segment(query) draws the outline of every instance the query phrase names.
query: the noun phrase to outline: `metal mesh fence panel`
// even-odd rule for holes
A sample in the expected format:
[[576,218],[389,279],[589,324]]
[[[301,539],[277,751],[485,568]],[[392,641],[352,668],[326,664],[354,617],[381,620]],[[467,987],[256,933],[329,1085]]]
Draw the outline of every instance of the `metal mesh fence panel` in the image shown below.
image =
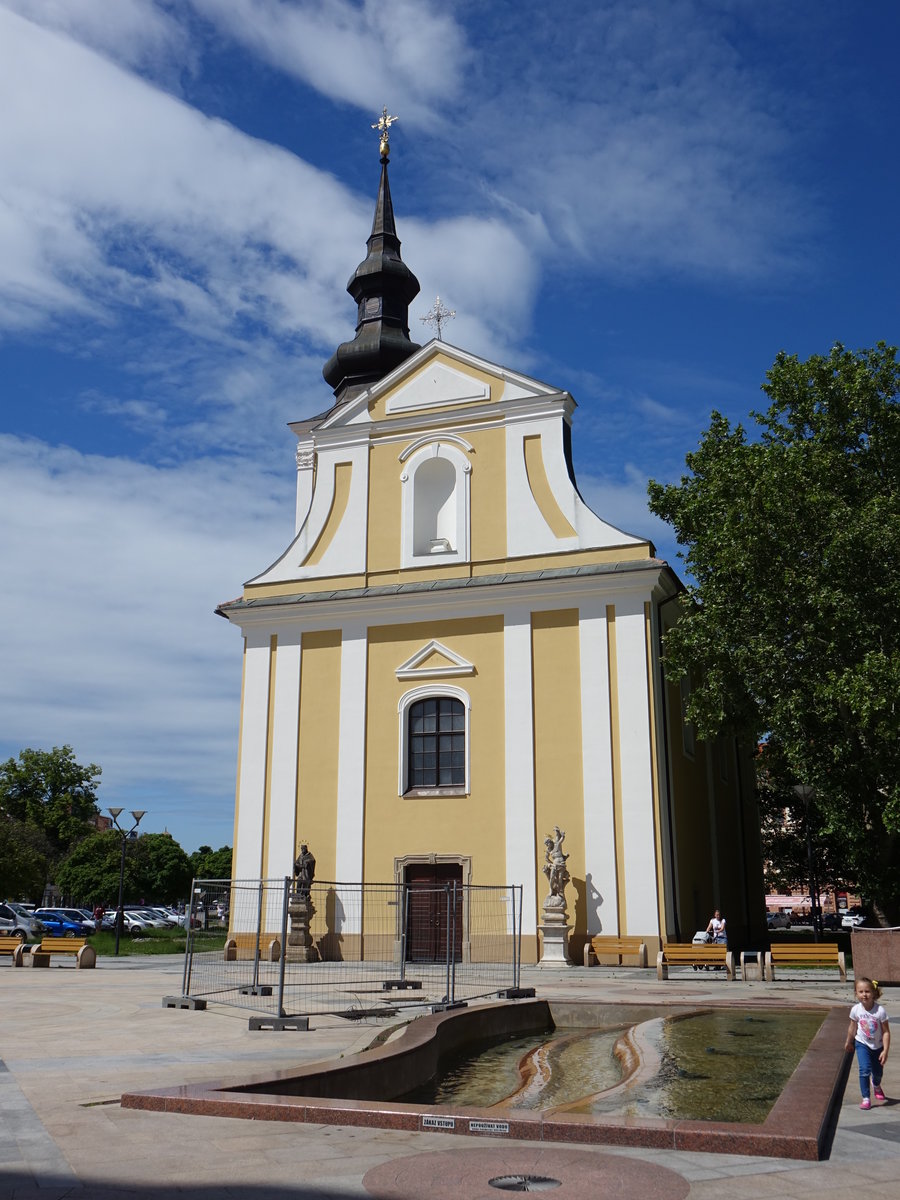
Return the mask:
[[[451,885],[426,887],[397,884],[316,882],[304,889],[287,879],[254,881],[195,881],[196,912],[186,954],[184,994],[284,1017],[328,1012],[360,1017],[400,1006],[448,1004],[489,995],[518,986],[521,918],[521,888]],[[224,949],[204,950],[198,928],[212,913],[228,925]]]
[[[185,920],[190,926],[187,940],[183,991],[184,995],[271,1012],[271,1000],[278,985],[278,965],[282,955],[286,892],[285,879],[265,880],[195,880],[192,889],[192,902]],[[211,928],[227,936],[223,947],[221,938],[211,939],[205,936]]]

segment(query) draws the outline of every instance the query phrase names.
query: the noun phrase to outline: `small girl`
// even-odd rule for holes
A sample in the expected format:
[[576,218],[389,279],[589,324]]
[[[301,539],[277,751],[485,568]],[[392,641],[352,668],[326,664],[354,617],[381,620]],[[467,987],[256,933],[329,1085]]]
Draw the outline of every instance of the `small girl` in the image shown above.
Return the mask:
[[859,1069],[861,1097],[860,1109],[870,1110],[869,1079],[871,1075],[875,1103],[884,1103],[886,1098],[881,1087],[884,1066],[888,1058],[890,1042],[890,1032],[887,1014],[883,1006],[877,1003],[882,994],[877,982],[865,977],[859,977],[855,983],[855,993],[857,1001],[850,1010],[850,1023],[844,1050],[849,1052],[855,1047]]

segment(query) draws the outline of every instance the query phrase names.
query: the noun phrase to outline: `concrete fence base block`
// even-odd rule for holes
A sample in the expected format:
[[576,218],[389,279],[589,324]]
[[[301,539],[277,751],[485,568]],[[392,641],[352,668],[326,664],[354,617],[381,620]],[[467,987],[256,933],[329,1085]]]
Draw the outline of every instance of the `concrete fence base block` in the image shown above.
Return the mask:
[[206,1009],[208,1003],[204,1000],[188,996],[167,996],[162,998],[162,1007],[202,1011]]
[[260,1016],[249,1018],[249,1031],[265,1030],[284,1031],[288,1030],[297,1031],[309,1031],[309,1017],[264,1017]]

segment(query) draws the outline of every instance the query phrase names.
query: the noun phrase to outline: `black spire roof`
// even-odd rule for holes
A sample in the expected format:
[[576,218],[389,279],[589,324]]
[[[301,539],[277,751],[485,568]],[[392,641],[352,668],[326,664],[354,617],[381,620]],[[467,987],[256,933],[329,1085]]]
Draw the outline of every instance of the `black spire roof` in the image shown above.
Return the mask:
[[355,339],[341,344],[325,365],[323,375],[334,390],[337,404],[348,400],[384,376],[420,348],[409,339],[408,306],[420,290],[418,281],[400,257],[400,241],[396,232],[388,175],[388,145],[384,137],[381,148],[381,174],[372,230],[367,242],[368,253],[349,280],[347,290],[357,303],[358,313]]

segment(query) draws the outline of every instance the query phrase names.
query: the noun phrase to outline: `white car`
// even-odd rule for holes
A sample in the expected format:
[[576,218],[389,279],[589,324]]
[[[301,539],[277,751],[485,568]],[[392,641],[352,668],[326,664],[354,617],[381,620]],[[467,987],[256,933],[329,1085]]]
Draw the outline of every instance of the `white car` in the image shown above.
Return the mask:
[[852,928],[866,924],[867,918],[865,914],[857,912],[849,912],[844,914],[841,924],[843,928]]
[[156,911],[152,908],[146,906],[142,906],[134,909],[128,910],[136,919],[151,928],[165,929],[170,927],[168,920],[164,918]]
[[791,919],[789,914],[781,912],[767,913],[767,929],[791,929]]

